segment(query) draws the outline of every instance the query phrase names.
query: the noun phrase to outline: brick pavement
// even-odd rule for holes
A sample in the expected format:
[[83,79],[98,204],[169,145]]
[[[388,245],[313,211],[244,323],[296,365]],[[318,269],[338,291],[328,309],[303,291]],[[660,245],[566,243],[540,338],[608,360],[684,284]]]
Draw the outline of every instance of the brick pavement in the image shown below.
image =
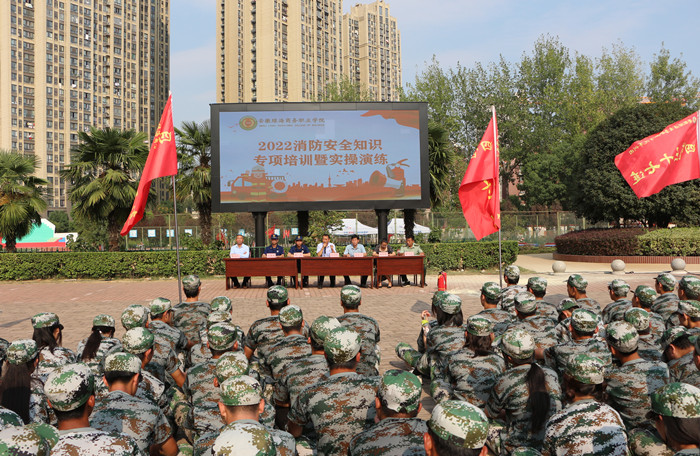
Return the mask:
[[[74,350],[78,341],[89,335],[92,319],[97,314],[108,313],[118,320],[122,310],[130,304],[146,304],[155,297],[162,296],[177,302],[177,281],[173,279],[161,280],[122,280],[96,281],[56,280],[0,283],[0,295],[5,297],[0,310],[0,337],[10,340],[32,337],[30,317],[39,312],[50,311],[57,313],[64,326],[64,345]],[[395,354],[393,349],[400,340],[414,345],[420,328],[420,313],[430,308],[431,295],[435,290],[437,276],[427,276],[427,288],[412,286],[375,289],[364,289],[361,311],[375,318],[380,323],[382,356],[381,371],[392,368],[408,368]],[[226,291],[223,277],[203,280],[201,299],[208,300],[220,295],[227,295],[232,299],[234,306],[233,319],[246,331],[252,322],[269,314],[265,305],[264,279],[254,279],[254,288]],[[301,290],[290,289],[290,300],[302,308],[306,319],[311,321],[320,315],[339,315],[342,311],[339,301],[340,285],[333,288],[325,287],[320,290],[314,287]],[[448,280],[449,289],[462,297],[465,317],[480,311],[479,290],[482,283],[488,281],[498,282],[498,276],[488,274],[462,275],[450,274]],[[608,303],[607,283],[617,276],[601,272],[591,272],[584,275],[589,281],[589,295],[603,304]],[[538,274],[548,279],[549,298],[555,303],[566,296],[565,281],[568,275]],[[640,284],[653,285],[654,272],[643,272],[622,276],[633,288]],[[433,409],[427,397],[423,403],[427,410]],[[118,324],[117,337],[123,336],[123,329]],[[522,277],[523,282],[534,273]],[[313,277],[310,284],[316,284]]]

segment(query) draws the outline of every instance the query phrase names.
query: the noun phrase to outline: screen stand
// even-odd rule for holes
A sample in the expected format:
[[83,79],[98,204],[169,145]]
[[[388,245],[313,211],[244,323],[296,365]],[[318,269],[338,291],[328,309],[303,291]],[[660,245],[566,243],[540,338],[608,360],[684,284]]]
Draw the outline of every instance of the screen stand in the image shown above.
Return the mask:
[[303,237],[308,237],[309,219],[309,211],[297,211],[298,234]]
[[255,224],[255,239],[256,247],[263,248],[266,246],[266,241],[265,219],[267,212],[252,212]]
[[376,209],[375,211],[377,215],[378,221],[378,243],[385,239],[388,240],[388,217],[389,209]]

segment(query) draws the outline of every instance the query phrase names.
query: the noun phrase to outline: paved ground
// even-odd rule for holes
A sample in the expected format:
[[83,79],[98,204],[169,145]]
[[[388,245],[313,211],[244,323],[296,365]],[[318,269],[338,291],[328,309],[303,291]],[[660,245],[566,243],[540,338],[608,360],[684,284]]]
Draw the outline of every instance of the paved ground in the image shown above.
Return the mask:
[[[177,280],[130,280],[94,281],[56,280],[0,283],[0,295],[5,296],[0,315],[0,337],[10,340],[32,337],[30,317],[38,312],[49,311],[57,313],[64,325],[64,346],[74,349],[80,339],[89,335],[93,316],[102,313],[110,314],[118,320],[123,309],[130,304],[146,304],[155,297],[161,296],[178,301]],[[430,308],[431,295],[435,290],[437,277],[428,275],[426,288],[413,286],[363,290],[362,312],[374,317],[381,326],[382,371],[393,367],[408,368],[394,353],[394,348],[400,340],[414,344],[420,328],[420,312]],[[583,263],[567,263],[567,274],[551,274],[551,255],[521,256],[516,264],[532,273],[523,273],[522,283],[535,274],[547,278],[550,301],[557,302],[566,296],[565,280],[571,272],[582,272],[589,282],[589,295],[603,304],[609,302],[607,283],[616,277],[609,273],[609,265],[595,265]],[[254,279],[254,288],[242,290],[226,290],[223,277],[203,280],[201,299],[208,300],[220,295],[228,295],[234,302],[234,321],[246,330],[252,322],[269,314],[265,305],[264,278]],[[305,319],[311,321],[320,315],[337,315],[342,312],[339,301],[340,286],[334,288],[290,290],[291,301],[303,308]],[[462,297],[465,316],[476,313],[480,310],[479,287],[486,281],[498,281],[498,276],[485,274],[465,275],[449,274],[448,289]],[[628,273],[622,276],[633,288],[640,284],[652,285],[656,273],[670,268],[664,265],[627,266]],[[689,273],[700,273],[700,265],[689,266]],[[116,337],[121,337],[124,331],[119,326]],[[424,405],[430,410],[432,404],[426,399]]]

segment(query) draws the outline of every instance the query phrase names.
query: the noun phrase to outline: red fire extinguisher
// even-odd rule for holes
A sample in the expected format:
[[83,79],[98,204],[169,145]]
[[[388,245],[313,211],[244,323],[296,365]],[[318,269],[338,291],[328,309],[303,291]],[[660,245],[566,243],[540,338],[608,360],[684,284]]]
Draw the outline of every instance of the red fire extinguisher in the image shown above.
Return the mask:
[[446,291],[447,289],[447,275],[445,271],[441,271],[439,275],[438,276],[438,282],[437,280],[438,286],[438,290],[441,291]]

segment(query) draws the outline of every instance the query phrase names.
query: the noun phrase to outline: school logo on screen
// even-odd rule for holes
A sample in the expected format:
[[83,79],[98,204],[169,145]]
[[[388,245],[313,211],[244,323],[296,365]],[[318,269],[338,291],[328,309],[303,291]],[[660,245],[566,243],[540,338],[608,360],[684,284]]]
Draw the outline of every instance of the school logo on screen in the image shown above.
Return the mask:
[[256,118],[252,116],[246,116],[242,118],[241,118],[239,122],[240,127],[244,130],[248,131],[252,130],[256,128],[258,123]]

